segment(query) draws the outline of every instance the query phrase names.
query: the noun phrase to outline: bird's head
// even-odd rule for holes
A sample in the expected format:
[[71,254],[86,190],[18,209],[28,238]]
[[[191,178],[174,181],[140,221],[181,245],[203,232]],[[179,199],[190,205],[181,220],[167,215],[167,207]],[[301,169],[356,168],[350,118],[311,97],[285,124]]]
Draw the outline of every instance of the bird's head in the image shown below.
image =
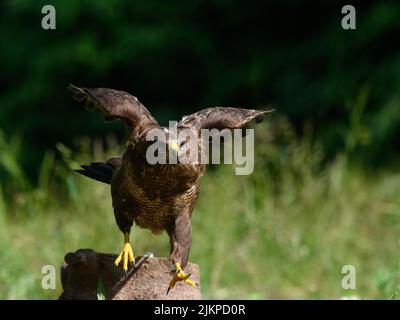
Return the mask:
[[196,135],[181,134],[180,130],[172,130],[169,128],[156,128],[153,130],[149,130],[146,134],[142,136],[139,142],[135,144],[135,148],[138,154],[146,158],[147,162],[151,165],[156,163],[169,165],[190,164],[194,164],[198,163],[197,150],[198,152],[198,141]]

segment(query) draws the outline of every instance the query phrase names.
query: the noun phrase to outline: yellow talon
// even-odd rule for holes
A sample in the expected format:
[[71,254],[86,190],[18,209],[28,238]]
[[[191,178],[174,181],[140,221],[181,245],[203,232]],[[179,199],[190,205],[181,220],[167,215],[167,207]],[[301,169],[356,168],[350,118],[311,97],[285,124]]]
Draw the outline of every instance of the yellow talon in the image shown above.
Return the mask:
[[118,266],[121,262],[122,260],[123,264],[123,270],[126,272],[128,269],[128,261],[130,264],[134,264],[135,260],[133,250],[129,242],[129,233],[124,233],[124,237],[125,243],[123,248],[121,252],[115,261],[115,266]]
[[170,282],[167,292],[168,293],[174,287],[177,282],[182,281],[191,286],[195,287],[196,285],[195,281],[189,279],[190,275],[191,274],[188,274],[184,273],[180,265],[180,263],[176,263],[175,266],[175,270],[174,275],[171,281]]

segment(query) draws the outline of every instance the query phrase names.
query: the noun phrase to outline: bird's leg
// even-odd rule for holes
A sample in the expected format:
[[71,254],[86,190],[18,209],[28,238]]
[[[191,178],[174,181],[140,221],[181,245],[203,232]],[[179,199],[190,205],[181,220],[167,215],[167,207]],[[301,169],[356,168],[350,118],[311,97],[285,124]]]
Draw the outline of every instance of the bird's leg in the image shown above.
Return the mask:
[[173,229],[169,232],[171,244],[171,251],[170,258],[172,262],[175,266],[173,277],[169,284],[168,288],[167,293],[173,288],[177,282],[182,281],[187,284],[194,287],[196,286],[196,283],[192,280],[189,279],[190,275],[185,273],[182,268],[186,266],[188,259],[190,249],[191,245],[191,230],[190,211],[185,211],[187,212],[182,212],[175,218]]
[[132,265],[134,264],[135,260],[133,250],[129,242],[129,232],[125,232],[124,235],[124,246],[121,252],[115,261],[115,266],[118,266],[121,262],[122,260],[123,269],[126,273],[128,269],[128,262]]
[[183,281],[187,284],[191,286],[195,287],[196,285],[195,281],[189,279],[190,275],[191,274],[186,274],[182,269],[180,263],[176,263],[175,266],[174,276],[170,282],[167,292],[167,295],[169,292],[175,285],[178,281]]

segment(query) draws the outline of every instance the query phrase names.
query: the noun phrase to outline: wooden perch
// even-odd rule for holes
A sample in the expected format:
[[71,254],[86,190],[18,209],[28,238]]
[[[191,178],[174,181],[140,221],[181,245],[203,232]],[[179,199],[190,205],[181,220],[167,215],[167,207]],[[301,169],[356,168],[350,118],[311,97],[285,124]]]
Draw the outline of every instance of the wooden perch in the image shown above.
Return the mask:
[[[122,300],[148,299],[185,300],[201,299],[201,293],[198,287],[195,288],[180,282],[170,291],[168,295],[166,294],[169,283],[172,278],[172,266],[170,260],[165,258],[152,257],[152,255],[147,255],[136,258],[135,268],[129,269],[126,277],[121,267],[115,267],[114,262],[117,256],[113,254],[98,253],[90,249],[80,249],[75,252],[65,254],[64,263],[61,269],[61,279],[63,291],[59,299],[64,300],[97,300],[99,292],[103,293],[105,299]],[[199,268],[197,264],[188,263],[184,271],[191,274],[191,278],[199,284]]]

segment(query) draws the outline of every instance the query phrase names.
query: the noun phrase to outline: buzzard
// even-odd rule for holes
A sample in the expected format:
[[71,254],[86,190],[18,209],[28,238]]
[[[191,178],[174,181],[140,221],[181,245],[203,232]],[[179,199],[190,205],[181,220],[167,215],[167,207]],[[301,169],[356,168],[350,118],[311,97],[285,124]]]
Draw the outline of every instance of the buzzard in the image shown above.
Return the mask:
[[93,162],[89,165],[82,165],[80,169],[75,171],[88,177],[111,185],[112,203],[116,222],[124,237],[124,247],[115,261],[116,266],[121,264],[124,271],[128,271],[128,265],[134,263],[134,254],[129,241],[130,231],[134,223],[140,227],[149,229],[155,233],[166,231],[170,239],[170,258],[175,268],[173,277],[168,287],[167,293],[180,280],[192,286],[196,285],[183,270],[187,264],[191,242],[191,215],[199,195],[199,186],[200,180],[205,170],[205,164],[200,162],[152,164],[146,159],[146,151],[156,140],[148,139],[148,132],[156,129],[163,130],[166,134],[166,138],[156,142],[164,144],[168,151],[178,154],[184,149],[188,150],[195,145],[201,149],[202,142],[201,133],[202,129],[237,129],[247,127],[253,120],[257,123],[263,120],[265,114],[270,111],[222,107],[208,108],[185,117],[175,126],[178,133],[183,129],[188,130],[199,138],[196,142],[181,141],[169,134],[169,129],[161,127],[142,103],[135,97],[126,92],[105,88],[86,89],[70,85],[69,89],[77,101],[85,101],[86,108],[91,111],[98,109],[103,113],[106,120],[120,119],[125,122],[129,132],[129,136],[127,146],[122,158],[115,157],[103,162]]

